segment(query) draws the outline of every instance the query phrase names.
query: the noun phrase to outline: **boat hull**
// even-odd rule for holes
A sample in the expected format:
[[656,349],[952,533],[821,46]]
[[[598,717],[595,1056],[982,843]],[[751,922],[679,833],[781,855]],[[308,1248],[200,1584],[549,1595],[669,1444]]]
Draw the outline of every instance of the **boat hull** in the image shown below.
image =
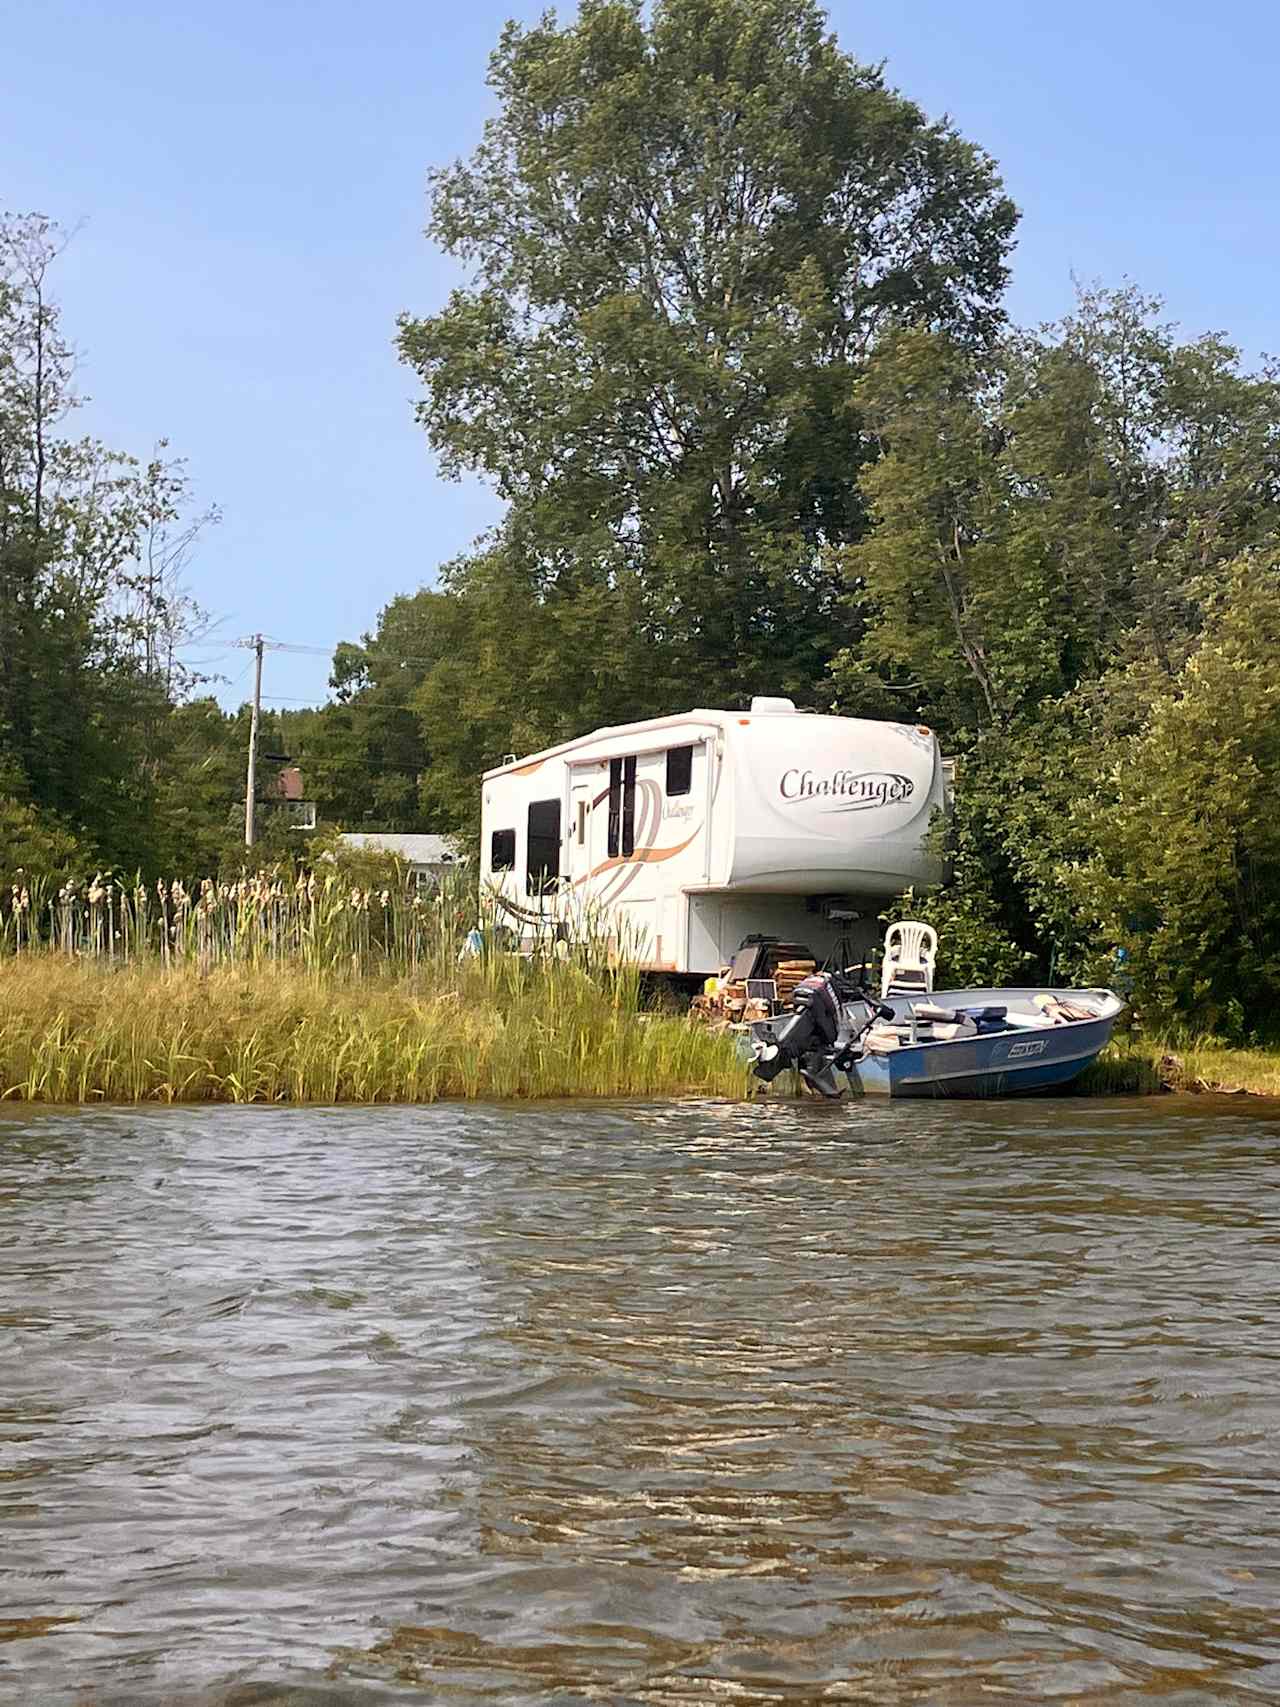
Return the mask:
[[[1108,992],[1108,1009],[1099,1018],[1036,1030],[1009,1031],[951,1041],[908,1045],[881,1053],[867,1053],[849,1075],[852,1088],[869,1095],[926,1098],[990,1098],[1038,1094],[1064,1088],[1095,1060],[1108,1041],[1123,1004]],[[945,1006],[980,1005],[1015,993],[994,991],[939,992],[931,1000]],[[1087,992],[1096,998],[1101,992]]]

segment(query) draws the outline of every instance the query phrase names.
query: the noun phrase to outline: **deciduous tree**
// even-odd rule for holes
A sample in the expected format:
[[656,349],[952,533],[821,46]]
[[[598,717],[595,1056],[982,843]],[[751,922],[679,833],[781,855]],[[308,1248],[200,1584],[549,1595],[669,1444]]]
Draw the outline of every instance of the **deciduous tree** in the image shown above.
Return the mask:
[[[1015,213],[987,156],[838,48],[813,0],[658,0],[648,18],[638,0],[587,0],[573,24],[508,25],[490,68],[498,109],[473,157],[433,174],[432,237],[473,271],[438,314],[401,321],[400,348],[425,385],[418,413],[447,471],[481,471],[512,507],[507,553],[479,571],[488,582],[505,560],[522,623],[544,602],[559,616],[591,610],[605,637],[626,624],[640,664],[624,673],[621,700],[642,680],[646,710],[770,689],[809,695],[830,654],[838,584],[823,548],[859,537],[866,525],[858,474],[875,451],[853,399],[853,381],[888,328],[906,322],[942,328],[963,344],[981,346],[997,329]],[[589,638],[555,662],[584,685],[614,666],[610,643],[599,657]]]

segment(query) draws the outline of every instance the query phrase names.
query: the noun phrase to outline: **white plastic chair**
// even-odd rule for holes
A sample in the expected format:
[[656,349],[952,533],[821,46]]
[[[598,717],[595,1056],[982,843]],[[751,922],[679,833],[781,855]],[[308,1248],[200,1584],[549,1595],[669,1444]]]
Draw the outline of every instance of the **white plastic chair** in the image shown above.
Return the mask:
[[881,974],[881,997],[932,994],[938,935],[929,925],[914,921],[901,921],[890,925],[885,937]]

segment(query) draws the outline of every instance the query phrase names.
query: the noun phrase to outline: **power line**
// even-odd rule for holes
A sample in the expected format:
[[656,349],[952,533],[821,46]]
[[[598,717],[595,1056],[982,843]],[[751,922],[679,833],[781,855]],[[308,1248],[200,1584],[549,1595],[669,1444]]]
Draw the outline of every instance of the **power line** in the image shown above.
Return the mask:
[[[273,651],[331,657],[337,648],[325,648],[303,643],[282,641],[263,634],[257,634],[233,641],[227,649],[250,649],[256,654],[257,670],[255,698],[260,702],[285,707],[297,707],[319,711],[343,707],[347,702],[330,698],[318,703],[315,698],[266,694],[260,691],[262,655],[264,651]],[[417,708],[410,702],[388,701],[379,697],[366,704],[368,709],[395,710],[413,712]],[[440,660],[399,655],[390,660],[396,664],[417,664],[429,669]],[[230,686],[237,686],[246,670]]]
[[[269,650],[332,658],[340,646],[348,646],[368,657],[369,650],[358,643],[344,640],[325,646],[276,640],[267,635],[263,637]],[[439,662],[439,657],[430,658],[392,652],[388,655],[387,661],[393,664],[416,664],[429,667]]]
[[[318,705],[314,699],[262,694],[262,700],[273,704],[298,706],[320,710],[325,709],[346,709],[349,703],[354,707],[354,703],[331,699]],[[416,709],[413,702],[376,699],[363,702],[364,708],[412,711]]]

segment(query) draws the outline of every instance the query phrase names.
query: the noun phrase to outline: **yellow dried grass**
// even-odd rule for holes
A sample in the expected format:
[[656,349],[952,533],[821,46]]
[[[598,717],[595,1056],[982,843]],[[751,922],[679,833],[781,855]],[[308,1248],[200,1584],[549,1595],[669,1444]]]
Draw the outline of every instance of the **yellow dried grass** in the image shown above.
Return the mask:
[[33,1101],[332,1103],[427,1102],[443,1098],[605,1097],[691,1094],[741,1096],[747,1076],[732,1043],[678,1018],[640,1013],[634,974],[592,978],[571,964],[493,956],[456,969],[449,987],[391,979],[349,978],[284,965],[218,969],[204,976],[189,968],[166,970],[152,963],[122,969],[40,953],[0,961],[0,1096]]

